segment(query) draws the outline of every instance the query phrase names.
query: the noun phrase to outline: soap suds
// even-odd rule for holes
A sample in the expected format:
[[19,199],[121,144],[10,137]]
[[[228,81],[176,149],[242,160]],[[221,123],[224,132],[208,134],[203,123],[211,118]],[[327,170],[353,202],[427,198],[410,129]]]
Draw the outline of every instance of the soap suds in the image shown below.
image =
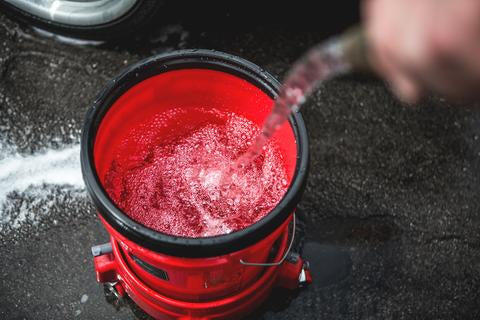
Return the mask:
[[61,202],[72,201],[86,195],[80,167],[80,145],[76,144],[56,150],[50,149],[30,155],[19,155],[13,147],[0,143],[0,149],[3,155],[0,159],[0,233],[5,233],[5,231],[20,228],[24,223],[36,224]]

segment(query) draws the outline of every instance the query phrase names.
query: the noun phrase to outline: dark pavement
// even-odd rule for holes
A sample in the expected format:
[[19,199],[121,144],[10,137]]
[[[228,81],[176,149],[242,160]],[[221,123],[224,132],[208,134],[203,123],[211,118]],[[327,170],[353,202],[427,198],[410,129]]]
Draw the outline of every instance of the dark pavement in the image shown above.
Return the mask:
[[[311,259],[315,279],[311,286],[292,295],[276,294],[253,319],[479,319],[480,313],[480,112],[466,106],[457,106],[437,97],[430,97],[415,108],[405,106],[396,101],[381,82],[368,78],[348,77],[330,82],[315,93],[302,110],[311,138],[311,169],[307,191],[301,203],[307,226],[305,252]],[[177,24],[159,27],[149,43],[120,47],[73,47],[44,38],[0,15],[0,151],[13,148],[23,155],[78,144],[84,114],[105,82],[127,65],[151,54],[182,48],[211,48],[239,55],[263,67],[279,77],[304,50],[324,37],[323,32],[278,32],[269,28],[240,32],[232,30],[216,31],[200,31]],[[131,319],[135,316],[127,306],[117,310],[104,301],[102,287],[95,282],[90,247],[107,239],[85,191],[64,186],[45,185],[40,200],[31,192],[13,192],[0,210],[0,220],[27,211],[35,215],[36,219],[21,219],[22,223],[14,228],[5,223],[0,235],[0,319]]]

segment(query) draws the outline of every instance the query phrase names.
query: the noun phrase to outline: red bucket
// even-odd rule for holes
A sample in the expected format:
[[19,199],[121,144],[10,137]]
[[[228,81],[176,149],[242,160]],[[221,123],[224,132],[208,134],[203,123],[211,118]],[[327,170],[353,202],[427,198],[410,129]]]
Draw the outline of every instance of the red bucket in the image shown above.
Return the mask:
[[250,312],[266,298],[274,285],[295,288],[302,281],[309,281],[309,273],[302,260],[297,257],[287,257],[292,239],[289,235],[289,225],[294,219],[294,211],[305,187],[308,163],[308,142],[304,121],[299,113],[294,113],[276,134],[279,147],[289,178],[289,188],[280,202],[268,215],[246,228],[232,233],[213,237],[196,238],[176,237],[152,230],[134,221],[113,203],[104,188],[105,176],[119,145],[131,131],[146,119],[172,108],[210,107],[235,113],[261,125],[271,109],[280,84],[269,74],[255,65],[238,57],[214,51],[200,50],[188,50],[175,52],[146,59],[130,67],[108,84],[87,114],[82,139],[81,161],[83,174],[88,190],[98,209],[100,218],[111,237],[111,243],[93,248],[97,280],[110,285],[118,295],[126,294],[148,313],[158,319],[210,319],[239,317]]

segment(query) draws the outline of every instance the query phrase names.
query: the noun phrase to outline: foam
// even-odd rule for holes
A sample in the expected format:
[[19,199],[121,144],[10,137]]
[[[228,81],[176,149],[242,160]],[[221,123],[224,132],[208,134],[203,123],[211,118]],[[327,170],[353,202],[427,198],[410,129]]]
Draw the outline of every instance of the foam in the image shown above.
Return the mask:
[[[211,121],[192,128],[187,134],[182,134],[181,138],[174,137],[169,140],[152,138],[151,141],[161,141],[162,144],[145,142],[143,133],[129,132],[126,143],[146,143],[134,156],[120,150],[105,178],[105,188],[116,203],[133,219],[157,231],[179,236],[196,237],[212,236],[227,233],[244,228],[265,216],[279,202],[286,190],[287,175],[279,153],[274,143],[270,141],[264,148],[261,155],[253,163],[233,172],[231,168],[234,160],[248,148],[248,144],[259,132],[260,128],[249,120],[230,113],[198,108],[191,111],[201,118],[211,117]],[[147,127],[154,130],[167,122],[176,123],[175,117],[182,117],[182,112],[169,111],[153,120],[157,127]],[[144,131],[145,127],[137,130]]]
[[[81,174],[79,154],[81,149],[79,143],[56,150],[51,149],[30,155],[21,155],[14,150],[16,148],[0,143],[3,156],[0,160],[0,232],[8,226],[11,229],[18,229],[27,221],[38,222],[37,215],[46,215],[51,207],[57,202],[58,194],[45,187],[51,185],[67,186],[80,191],[74,194],[85,195],[83,179]],[[14,193],[26,194],[30,196],[31,202],[23,201],[19,207],[13,207],[9,200],[9,195]],[[30,210],[42,201],[41,210]],[[16,212],[12,215],[12,211]]]

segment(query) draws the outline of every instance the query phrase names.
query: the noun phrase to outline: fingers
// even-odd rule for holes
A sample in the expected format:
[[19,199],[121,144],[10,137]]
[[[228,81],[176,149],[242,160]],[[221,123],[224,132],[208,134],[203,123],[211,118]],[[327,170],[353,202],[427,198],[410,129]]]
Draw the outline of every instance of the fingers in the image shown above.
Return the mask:
[[371,62],[377,72],[384,77],[396,96],[402,101],[409,104],[413,104],[417,102],[421,95],[421,90],[419,82],[415,78],[414,76],[410,75],[407,69],[401,67],[401,65],[395,61],[395,58],[390,55],[388,49],[381,49],[373,51],[377,53],[370,56]]
[[421,96],[420,86],[419,82],[403,73],[398,72],[394,76],[391,82],[393,91],[398,98],[402,101],[408,104],[413,104],[417,103]]
[[[369,60],[375,71],[383,77],[387,81],[398,98],[404,102],[411,104],[417,102],[421,95],[421,88],[420,83],[413,73],[403,65],[409,65],[404,60],[414,55],[408,52],[401,53],[399,46],[404,51],[411,51],[415,54],[419,51],[414,48],[411,50],[412,45],[399,45],[404,39],[402,34],[405,30],[402,25],[396,20],[396,16],[399,12],[397,9],[398,4],[388,0],[367,0],[364,4],[363,10],[366,21],[365,26],[370,49]],[[384,5],[388,5],[389,11],[383,10]],[[382,16],[377,18],[380,11]]]
[[370,61],[375,70],[390,84],[395,94],[402,100],[409,103],[417,102],[425,88],[448,96],[455,97],[479,94],[480,80],[480,2],[476,0],[445,0],[440,2],[436,0],[366,0],[363,4],[363,14],[370,52]]

